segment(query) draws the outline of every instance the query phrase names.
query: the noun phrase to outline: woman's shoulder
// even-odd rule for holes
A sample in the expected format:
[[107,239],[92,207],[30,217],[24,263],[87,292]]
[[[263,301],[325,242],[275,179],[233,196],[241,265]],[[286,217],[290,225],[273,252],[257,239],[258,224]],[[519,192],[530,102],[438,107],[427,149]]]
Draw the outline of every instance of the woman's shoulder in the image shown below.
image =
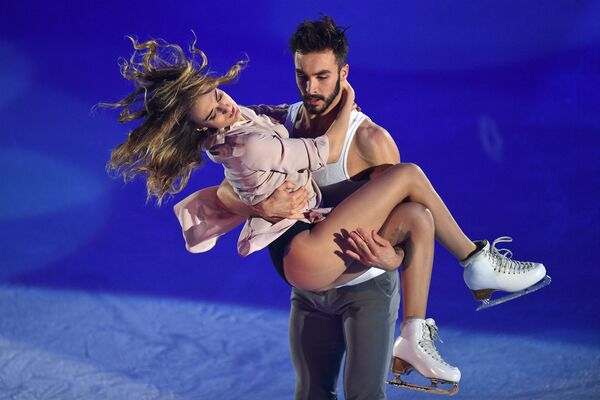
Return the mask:
[[242,135],[251,137],[258,136],[277,136],[287,138],[289,134],[286,128],[282,125],[278,123],[274,123],[267,115],[262,114],[258,114],[250,108],[242,106],[240,106],[240,109],[247,122],[239,125],[235,127],[235,135]]

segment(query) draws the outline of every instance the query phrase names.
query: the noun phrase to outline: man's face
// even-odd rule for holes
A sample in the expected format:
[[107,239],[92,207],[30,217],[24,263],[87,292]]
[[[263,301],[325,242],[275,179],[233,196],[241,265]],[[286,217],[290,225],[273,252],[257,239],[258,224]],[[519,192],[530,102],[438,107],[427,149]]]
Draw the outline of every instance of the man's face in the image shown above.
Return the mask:
[[332,104],[339,96],[341,80],[345,80],[347,75],[348,66],[346,65],[340,69],[338,65],[334,54],[332,50],[326,50],[321,52],[313,52],[305,54],[296,52],[294,58],[295,62],[296,82],[305,107],[308,112],[315,115],[321,114],[329,109]]

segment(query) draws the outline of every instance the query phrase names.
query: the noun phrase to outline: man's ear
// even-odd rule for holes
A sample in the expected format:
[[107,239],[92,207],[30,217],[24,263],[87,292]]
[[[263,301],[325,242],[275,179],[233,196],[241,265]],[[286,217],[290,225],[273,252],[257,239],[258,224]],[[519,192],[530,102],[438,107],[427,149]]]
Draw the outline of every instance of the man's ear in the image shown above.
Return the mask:
[[340,78],[343,82],[344,81],[347,79],[349,72],[349,64],[345,64],[340,70]]

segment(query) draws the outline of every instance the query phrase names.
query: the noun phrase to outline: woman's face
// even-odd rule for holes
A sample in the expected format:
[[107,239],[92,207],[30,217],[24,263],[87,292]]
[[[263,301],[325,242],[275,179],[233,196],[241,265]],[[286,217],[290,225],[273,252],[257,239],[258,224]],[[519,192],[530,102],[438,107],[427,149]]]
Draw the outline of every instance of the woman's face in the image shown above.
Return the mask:
[[219,129],[225,128],[242,119],[242,116],[239,108],[233,99],[226,93],[218,88],[198,97],[190,110],[189,119],[200,128]]

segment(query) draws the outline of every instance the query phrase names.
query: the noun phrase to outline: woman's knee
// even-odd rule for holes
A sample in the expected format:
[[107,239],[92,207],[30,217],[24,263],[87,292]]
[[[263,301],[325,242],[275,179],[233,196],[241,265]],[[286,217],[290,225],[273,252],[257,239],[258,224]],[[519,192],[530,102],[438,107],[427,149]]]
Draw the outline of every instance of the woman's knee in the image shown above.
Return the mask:
[[393,172],[398,175],[400,180],[410,183],[419,185],[428,179],[422,169],[416,164],[412,163],[401,163],[397,164],[390,168]]
[[407,203],[403,203],[402,207],[405,207],[406,223],[408,229],[412,231],[418,231],[424,233],[433,235],[435,229],[433,216],[430,210],[422,204],[413,202],[409,202]]

